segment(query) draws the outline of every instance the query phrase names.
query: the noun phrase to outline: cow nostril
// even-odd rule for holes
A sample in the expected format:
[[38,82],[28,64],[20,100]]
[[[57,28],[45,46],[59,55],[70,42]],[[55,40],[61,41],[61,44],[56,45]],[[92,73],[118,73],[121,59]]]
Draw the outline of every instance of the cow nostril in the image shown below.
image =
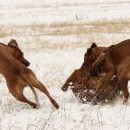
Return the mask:
[[27,65],[28,66],[31,64],[28,62]]
[[65,92],[67,89],[64,87],[60,88]]
[[22,61],[23,64],[28,67],[30,64],[30,62],[26,61]]

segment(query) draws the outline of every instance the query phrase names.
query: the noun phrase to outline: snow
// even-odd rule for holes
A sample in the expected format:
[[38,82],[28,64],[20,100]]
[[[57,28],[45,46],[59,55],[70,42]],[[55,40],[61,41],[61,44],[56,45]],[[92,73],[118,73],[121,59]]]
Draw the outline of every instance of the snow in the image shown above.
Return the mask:
[[[109,0],[68,0],[70,1],[62,0],[0,0],[0,25],[1,29],[0,36],[0,42],[7,43],[11,38],[15,38],[24,52],[25,56],[31,63],[30,68],[34,71],[40,81],[46,86],[50,93],[59,104],[61,109],[57,110],[55,109],[44,94],[37,90],[40,104],[40,109],[33,109],[28,105],[17,101],[9,92],[6,85],[4,77],[0,75],[0,130],[130,130],[130,100],[128,101],[128,105],[123,105],[123,98],[119,97],[116,101],[106,105],[101,105],[81,104],[76,98],[70,90],[65,93],[60,89],[69,75],[82,64],[84,54],[92,42],[95,42],[99,45],[108,46],[112,44],[115,44],[125,39],[129,38],[130,33],[129,29],[130,9],[129,11],[130,1],[128,0],[115,0],[117,1]],[[26,96],[32,101],[34,97],[30,89],[26,88],[24,92]],[[116,24],[111,22],[116,21]]]
[[[0,6],[2,7],[0,10],[0,14],[1,18],[0,23],[1,25],[4,21],[4,24],[19,24],[23,25],[28,24],[33,24],[37,23],[37,22],[42,24],[47,23],[57,22],[68,21],[75,21],[77,16],[77,20],[84,21],[89,21],[102,20],[107,19],[107,20],[123,18],[122,19],[128,18],[129,19],[130,10],[129,9],[130,3],[128,0],[122,1],[123,0],[118,0],[114,2],[111,0],[101,0],[86,0],[88,1],[80,0],[74,0],[76,1],[70,0],[69,1],[63,0],[36,0],[21,0],[10,0],[12,1],[6,0],[2,0],[0,2]],[[123,15],[122,13],[123,10]]]

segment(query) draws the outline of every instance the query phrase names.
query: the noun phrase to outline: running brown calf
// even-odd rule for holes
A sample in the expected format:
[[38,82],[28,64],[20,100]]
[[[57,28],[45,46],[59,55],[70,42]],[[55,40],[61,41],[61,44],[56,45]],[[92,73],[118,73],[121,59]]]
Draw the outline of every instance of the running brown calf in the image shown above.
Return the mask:
[[20,62],[15,58],[13,56],[11,52],[6,46],[0,45],[0,74],[1,74],[5,77],[8,88],[11,94],[18,100],[22,102],[27,103],[33,107],[34,108],[38,107],[37,106],[37,104],[30,101],[23,95],[23,90],[27,85],[31,88],[35,95],[36,101],[37,99],[36,94],[34,89],[33,87],[37,88],[38,89],[46,95],[54,106],[54,108],[55,106],[58,110],[59,106],[56,102],[51,96],[45,86],[38,80],[33,72],[33,71],[28,68],[23,64]]

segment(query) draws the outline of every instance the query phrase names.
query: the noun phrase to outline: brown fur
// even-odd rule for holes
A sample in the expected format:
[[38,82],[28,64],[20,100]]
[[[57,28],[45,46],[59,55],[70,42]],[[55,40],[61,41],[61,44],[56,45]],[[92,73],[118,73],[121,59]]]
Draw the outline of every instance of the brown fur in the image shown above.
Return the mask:
[[117,95],[119,91],[119,89],[116,81],[114,80],[113,80],[104,86],[99,84],[101,79],[105,76],[101,75],[100,76],[90,77],[86,79],[86,80],[85,82],[85,78],[83,84],[81,85],[77,84],[76,83],[72,89],[71,87],[72,91],[79,100],[84,103],[91,102],[93,104],[101,103],[105,103],[114,99]]
[[122,89],[125,99],[124,98],[124,103],[128,103],[127,102],[129,95],[128,89],[127,85],[128,87],[128,82],[130,79],[130,56],[129,59],[125,62],[126,63],[122,65],[119,69],[117,75],[118,80],[118,84]]
[[49,99],[54,106],[55,106],[58,110],[59,106],[56,102],[50,95],[48,91],[42,83],[38,80],[33,72],[28,68],[20,62],[15,58],[12,55],[11,51],[8,50],[6,46],[2,46],[1,44],[0,49],[0,74],[1,74],[5,77],[7,84],[9,90],[12,95],[18,100],[22,102],[28,103],[29,104],[34,108],[38,107],[36,106],[38,105],[32,102],[27,99],[26,98],[23,94],[23,90],[26,85],[27,85],[35,92],[33,88],[34,87],[38,89],[44,93]]
[[[92,43],[91,49],[90,47],[85,54],[84,59],[84,63],[85,61],[87,65],[88,63],[90,69],[91,67],[97,59],[101,53],[102,54],[105,50],[106,52],[106,47],[97,47],[96,43],[95,45],[94,48]],[[101,73],[102,69],[102,68],[103,67],[99,66],[93,71],[93,75],[98,76],[98,73]]]
[[6,45],[2,43],[0,43],[0,46],[2,46],[6,47],[7,50],[10,51],[10,52],[14,58],[15,58],[26,66],[29,66],[30,64],[28,60],[24,58],[24,54],[23,53],[19,47],[17,42],[15,41],[17,40],[11,39],[7,45]]
[[[102,66],[103,70],[106,74],[106,75],[102,81],[102,83],[108,83],[111,79],[114,74],[117,75],[118,71],[118,67],[126,60],[127,60],[128,57],[130,57],[130,39],[123,41],[115,45],[113,45],[107,48],[107,49],[104,56],[100,58],[99,57],[95,63],[94,63],[90,73],[95,72],[99,66]],[[121,87],[124,94],[125,100],[126,101],[127,101],[129,96],[128,92],[127,87],[126,85],[121,85],[123,86],[119,86]],[[124,81],[125,83],[125,78]],[[127,67],[126,69],[128,69]]]
[[62,88],[60,88],[64,91],[67,91],[68,87],[71,86],[75,85],[76,84],[82,84],[84,78],[87,78],[87,71],[82,71],[79,69],[78,69],[74,71],[69,77],[66,81]]
[[20,61],[21,62],[26,66],[29,66],[30,64],[28,60],[24,58],[24,54],[23,53],[19,47],[17,42],[15,41],[17,40],[11,39],[8,44],[7,47],[12,53],[13,57]]

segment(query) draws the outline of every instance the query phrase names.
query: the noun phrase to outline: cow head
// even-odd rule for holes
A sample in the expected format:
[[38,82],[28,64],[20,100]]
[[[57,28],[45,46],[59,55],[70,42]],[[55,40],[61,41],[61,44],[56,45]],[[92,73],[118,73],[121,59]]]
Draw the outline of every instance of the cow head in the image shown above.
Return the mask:
[[11,50],[13,57],[20,61],[21,62],[26,66],[29,66],[30,65],[29,61],[24,58],[24,54],[23,53],[19,47],[18,44],[15,39],[11,39],[8,44],[7,46],[11,48]]

